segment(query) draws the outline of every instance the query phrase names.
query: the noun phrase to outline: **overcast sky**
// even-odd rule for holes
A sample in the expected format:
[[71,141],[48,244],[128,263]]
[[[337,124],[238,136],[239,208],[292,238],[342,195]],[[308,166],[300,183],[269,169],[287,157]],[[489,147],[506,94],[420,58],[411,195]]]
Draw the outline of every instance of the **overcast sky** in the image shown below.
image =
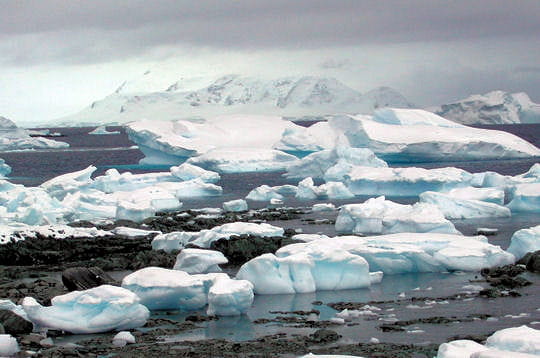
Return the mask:
[[392,86],[419,106],[433,105],[496,89],[527,92],[535,102],[540,102],[540,1],[474,0],[455,1],[417,0],[352,1],[326,0],[189,0],[122,0],[67,1],[63,0],[3,0],[0,15],[0,114],[19,122],[48,120],[77,111],[91,102],[109,94],[125,80],[137,77],[148,69],[170,73],[172,83],[179,77],[210,76],[234,72],[271,77],[305,74],[333,76],[361,92],[380,86]]

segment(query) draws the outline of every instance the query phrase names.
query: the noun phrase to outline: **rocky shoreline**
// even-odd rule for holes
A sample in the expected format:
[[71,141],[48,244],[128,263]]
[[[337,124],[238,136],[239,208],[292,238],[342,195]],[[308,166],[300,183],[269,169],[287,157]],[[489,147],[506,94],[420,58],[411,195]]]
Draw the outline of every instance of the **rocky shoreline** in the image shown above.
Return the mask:
[[[107,356],[130,357],[168,356],[187,357],[248,357],[299,356],[310,352],[322,354],[346,354],[370,357],[435,357],[440,342],[421,344],[400,344],[384,342],[384,333],[380,343],[353,342],[342,340],[339,331],[340,324],[330,320],[312,319],[319,314],[317,310],[282,312],[273,311],[275,318],[252,320],[255,325],[273,324],[287,327],[286,332],[267,335],[244,341],[232,341],[220,339],[193,339],[176,341],[170,337],[200,329],[204,323],[218,318],[195,313],[180,320],[171,318],[178,312],[157,312],[145,326],[132,332],[137,342],[120,348],[112,344],[113,333],[78,336],[51,330],[45,333],[31,333],[31,327],[4,310],[0,310],[0,330],[13,335],[18,339],[21,351],[18,356],[53,357]],[[42,304],[49,304],[52,297],[66,293],[73,287],[66,283],[66,273],[81,268],[109,271],[131,271],[150,266],[172,268],[177,252],[152,251],[151,240],[155,234],[144,237],[129,237],[118,235],[94,238],[73,237],[64,239],[38,236],[0,246],[0,297],[17,303],[26,296],[32,296]],[[490,287],[470,293],[439,297],[417,296],[385,301],[324,303],[337,311],[358,309],[366,305],[376,305],[388,311],[433,300],[451,302],[472,299],[495,299],[521,296],[521,289],[533,283],[521,276],[525,271],[538,272],[539,252],[526,257],[520,264],[482,271],[475,282],[487,283]],[[248,213],[229,213],[218,215],[202,215],[198,210],[163,214],[139,224],[123,221],[96,226],[103,230],[121,226],[166,232],[181,230],[198,231],[230,222],[241,221],[257,222],[301,219],[305,210],[290,209],[265,209]],[[284,237],[265,238],[242,236],[214,242],[212,249],[220,251],[229,259],[229,270],[235,271],[242,263],[265,252],[275,252],[278,248],[291,243],[294,230],[286,230]],[[381,332],[402,332],[418,324],[441,325],[489,318],[490,314],[464,313],[458,316],[436,316],[382,323],[378,326]],[[362,329],[362,320],[345,323]],[[481,334],[471,338],[481,342],[487,335]],[[94,224],[79,222],[73,226],[87,227]],[[105,272],[101,277],[115,283]],[[57,339],[65,343],[55,345]],[[323,303],[313,302],[314,307]],[[293,328],[299,328],[295,334]]]

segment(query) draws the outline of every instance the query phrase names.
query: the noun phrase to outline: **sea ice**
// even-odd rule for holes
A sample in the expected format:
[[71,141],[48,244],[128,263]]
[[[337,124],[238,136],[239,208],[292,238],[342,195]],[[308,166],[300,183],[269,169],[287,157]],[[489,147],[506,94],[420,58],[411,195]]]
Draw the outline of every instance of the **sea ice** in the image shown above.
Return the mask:
[[192,274],[215,272],[221,272],[219,265],[228,263],[227,258],[219,251],[189,248],[185,248],[177,256],[173,269],[183,271]]
[[0,334],[0,356],[3,357],[8,357],[13,356],[20,351],[20,349],[16,339],[9,334]]
[[251,306],[254,299],[253,286],[249,281],[239,280],[222,279],[216,281],[210,288],[208,294],[208,306],[207,315],[230,316],[245,314]]
[[228,201],[223,203],[223,207],[224,211],[229,212],[244,212],[248,210],[248,205],[246,201],[242,199],[236,199],[238,200],[234,200]]
[[297,157],[278,150],[259,148],[220,148],[213,149],[199,156],[192,157],[186,162],[203,168],[221,173],[269,172],[278,171],[283,171],[291,164],[297,160]]
[[234,222],[215,227],[209,230],[202,230],[199,232],[175,232],[159,235],[154,238],[152,242],[152,246],[154,250],[162,249],[168,252],[181,249],[189,243],[204,248],[209,248],[212,242],[222,238],[228,239],[232,236],[249,235],[264,237],[283,236],[284,229],[265,223],[258,224],[256,223]]
[[156,267],[147,267],[127,275],[122,281],[122,287],[135,293],[140,299],[140,303],[152,310],[176,309],[187,310],[194,310],[204,307],[207,303],[207,288],[204,281],[183,271],[173,270]]
[[147,308],[140,304],[138,296],[134,293],[123,288],[107,285],[103,285],[84,291],[75,291],[55,297],[51,300],[51,306],[46,307],[42,306],[32,297],[26,297],[23,301],[22,306],[31,321],[39,327],[62,330],[77,334],[106,332],[113,330],[122,330],[140,327],[145,324],[150,314]]
[[517,260],[521,259],[526,253],[535,251],[540,250],[540,225],[533,227],[519,230],[512,235],[510,245],[507,250],[515,256]]
[[458,198],[450,194],[439,193],[428,191],[419,195],[420,202],[434,205],[442,212],[447,219],[470,219],[477,218],[500,217],[510,217],[511,215],[510,209],[495,203],[477,200]]
[[353,236],[342,236],[329,239],[316,240],[306,243],[293,244],[280,248],[275,255],[280,259],[301,254],[306,255],[313,251],[320,252],[342,250],[356,256],[363,257],[369,264],[369,271],[381,271],[385,274],[394,274],[420,272],[440,272],[460,270],[465,271],[478,271],[486,267],[493,267],[513,263],[515,259],[513,255],[504,251],[498,246],[489,244],[486,237],[482,236],[467,237],[460,235],[433,233],[400,233],[396,234],[363,237]]
[[507,207],[512,211],[520,212],[521,211],[540,212],[540,181],[535,183],[519,184],[512,188],[512,200],[508,203]]
[[377,198],[372,198],[361,204],[349,204],[341,207],[335,224],[336,231],[342,233],[369,234],[386,234],[404,232],[429,232],[455,234],[459,233],[451,222],[446,219],[441,211],[434,205],[422,203],[417,203],[413,205],[408,205],[400,204],[384,199],[386,197],[382,196]]

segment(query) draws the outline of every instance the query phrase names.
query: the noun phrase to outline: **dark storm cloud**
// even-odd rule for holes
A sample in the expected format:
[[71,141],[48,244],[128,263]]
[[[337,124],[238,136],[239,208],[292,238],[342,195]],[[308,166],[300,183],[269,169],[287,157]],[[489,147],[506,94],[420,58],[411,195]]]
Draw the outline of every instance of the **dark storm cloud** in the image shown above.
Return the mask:
[[440,41],[502,36],[533,37],[540,33],[540,1],[534,0],[509,1],[503,0],[464,0],[458,1],[402,0],[369,1],[355,0],[194,0],[185,1],[171,0],[130,0],[121,1],[99,0],[89,1],[43,0],[27,1],[3,1],[0,13],[0,43],[3,42],[3,62],[12,63],[60,62],[69,63],[107,61],[145,53],[159,46],[187,46],[229,49],[282,49],[314,48],[328,46],[353,46],[369,44]]

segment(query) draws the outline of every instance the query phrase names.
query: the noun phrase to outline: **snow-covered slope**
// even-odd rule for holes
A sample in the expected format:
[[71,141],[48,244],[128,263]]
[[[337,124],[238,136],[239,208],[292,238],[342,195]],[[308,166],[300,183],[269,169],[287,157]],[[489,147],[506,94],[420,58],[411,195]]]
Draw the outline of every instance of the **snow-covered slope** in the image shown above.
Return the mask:
[[68,143],[61,142],[39,137],[31,137],[27,131],[16,126],[14,122],[4,117],[0,116],[0,151],[35,149],[56,149],[69,147]]
[[167,83],[164,79],[156,77],[143,78],[125,83],[112,94],[101,100],[94,102],[87,108],[76,114],[59,119],[56,124],[82,125],[87,124],[120,123],[143,119],[156,120],[170,120],[201,116],[205,117],[226,114],[239,114],[243,113],[286,116],[294,117],[317,116],[336,113],[370,113],[376,108],[390,106],[400,108],[410,108],[411,104],[398,92],[388,87],[377,88],[363,95],[357,91],[332,78],[308,76],[298,77],[288,77],[270,80],[234,75],[228,75],[219,78],[208,85],[192,90],[195,86],[209,82],[206,78],[182,79]]
[[454,121],[465,124],[505,124],[528,123],[540,123],[540,104],[533,103],[526,93],[510,93],[502,91],[493,91],[483,95],[473,95],[465,99],[452,103],[443,105],[435,109],[434,112],[441,116]]

